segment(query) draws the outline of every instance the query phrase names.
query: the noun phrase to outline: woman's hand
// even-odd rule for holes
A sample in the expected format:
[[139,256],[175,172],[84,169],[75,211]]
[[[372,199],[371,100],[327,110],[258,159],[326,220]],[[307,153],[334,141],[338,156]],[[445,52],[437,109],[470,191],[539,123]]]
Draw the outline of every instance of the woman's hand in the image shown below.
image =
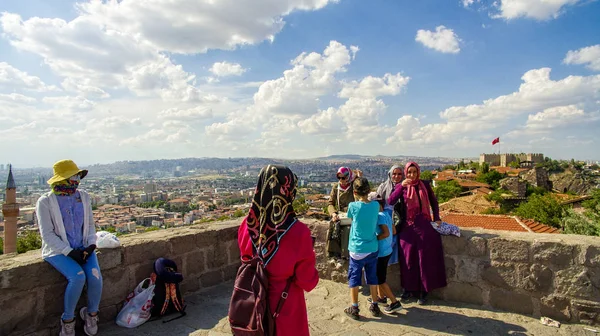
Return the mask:
[[437,223],[439,225],[443,224],[442,223],[442,221],[441,220],[438,220],[434,222]]
[[407,187],[412,181],[413,180],[407,178],[402,181],[402,185],[403,187]]
[[332,218],[331,216],[331,220],[335,222],[339,220],[339,215],[337,213],[333,213]]

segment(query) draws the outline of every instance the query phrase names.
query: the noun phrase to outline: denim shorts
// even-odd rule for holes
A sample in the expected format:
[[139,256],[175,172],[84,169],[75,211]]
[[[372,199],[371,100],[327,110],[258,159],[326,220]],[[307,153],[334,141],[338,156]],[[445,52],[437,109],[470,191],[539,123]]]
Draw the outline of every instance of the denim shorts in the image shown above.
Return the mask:
[[348,277],[349,287],[352,288],[357,287],[361,285],[362,271],[365,270],[366,283],[369,285],[378,285],[377,270],[378,251],[370,254],[366,257],[360,260],[356,260],[351,257],[350,258],[348,273]]

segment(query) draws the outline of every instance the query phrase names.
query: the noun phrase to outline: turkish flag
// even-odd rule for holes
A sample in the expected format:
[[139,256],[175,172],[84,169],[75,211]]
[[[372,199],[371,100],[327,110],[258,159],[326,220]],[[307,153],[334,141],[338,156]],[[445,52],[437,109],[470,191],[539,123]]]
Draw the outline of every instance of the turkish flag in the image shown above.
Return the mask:
[[500,140],[498,136],[497,138],[496,138],[492,141],[492,145],[494,145],[500,142]]

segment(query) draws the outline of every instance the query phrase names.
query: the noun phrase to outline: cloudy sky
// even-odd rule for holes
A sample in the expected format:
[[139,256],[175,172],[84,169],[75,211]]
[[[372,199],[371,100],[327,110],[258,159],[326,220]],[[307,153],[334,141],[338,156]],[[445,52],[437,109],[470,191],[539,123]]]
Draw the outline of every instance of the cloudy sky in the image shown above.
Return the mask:
[[[0,3],[0,162],[11,162],[18,166],[50,166],[58,159],[71,158],[82,164],[163,158],[255,156],[289,158],[308,158],[334,154],[409,155],[471,157],[490,151],[542,152],[556,158],[600,159],[600,79],[600,0],[446,0],[412,1],[380,0],[121,0],[77,2],[65,0],[11,0]],[[490,146],[493,138],[500,137],[500,146]]]

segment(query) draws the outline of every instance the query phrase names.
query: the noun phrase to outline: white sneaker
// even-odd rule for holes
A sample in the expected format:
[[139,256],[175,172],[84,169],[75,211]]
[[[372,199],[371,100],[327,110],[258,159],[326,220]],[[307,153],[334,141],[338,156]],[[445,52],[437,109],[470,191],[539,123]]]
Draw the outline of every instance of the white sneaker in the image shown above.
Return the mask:
[[72,322],[65,323],[61,318],[61,330],[59,334],[59,336],[75,336],[75,320],[74,318]]
[[87,312],[87,307],[83,307],[80,311],[80,315],[81,317],[84,321],[84,331],[86,335],[90,336],[94,336],[97,334],[98,328],[98,315],[94,316],[90,316]]

